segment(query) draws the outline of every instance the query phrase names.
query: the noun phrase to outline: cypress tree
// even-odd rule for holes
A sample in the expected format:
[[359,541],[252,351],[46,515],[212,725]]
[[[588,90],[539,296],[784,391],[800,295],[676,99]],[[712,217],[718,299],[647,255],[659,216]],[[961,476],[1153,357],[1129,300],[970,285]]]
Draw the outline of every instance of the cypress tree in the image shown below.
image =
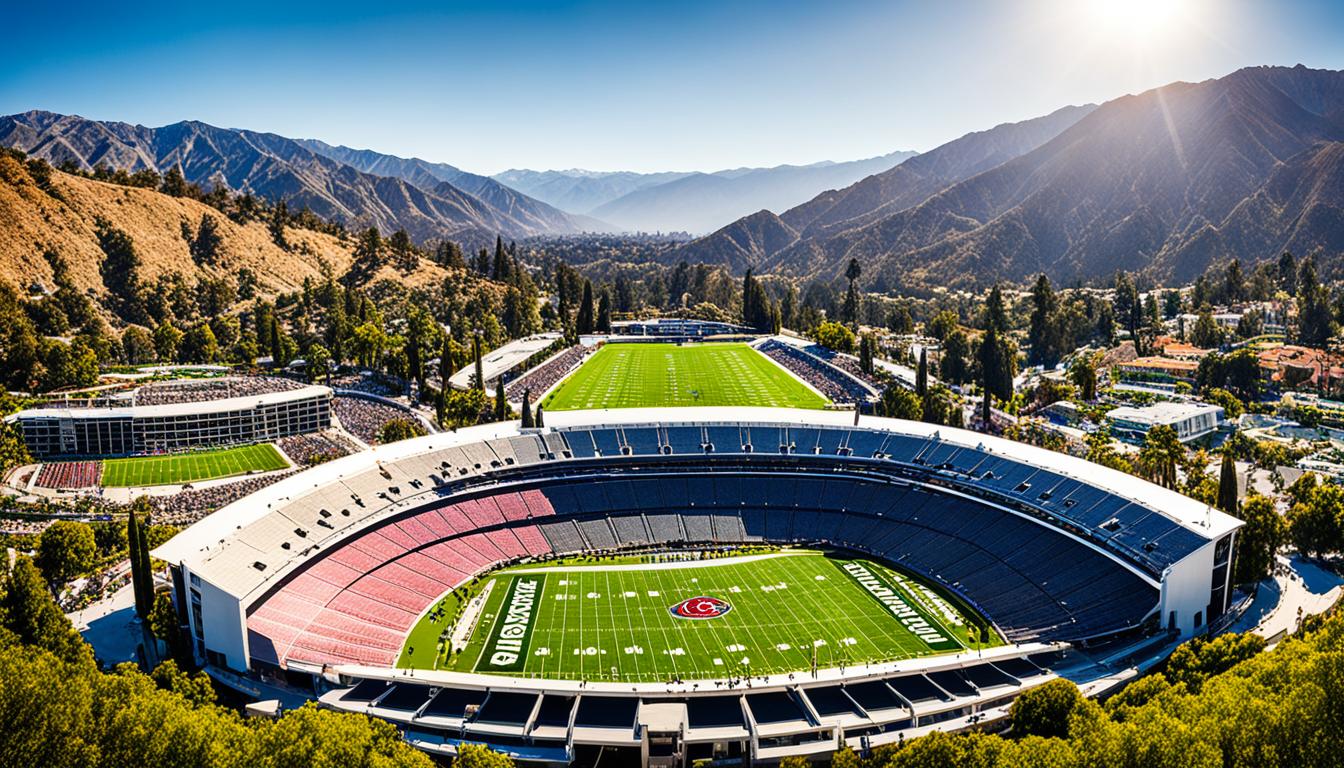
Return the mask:
[[536,428],[540,428],[544,427],[543,408],[539,403],[535,412],[534,425]]
[[131,583],[133,590],[136,613],[143,620],[148,617],[149,609],[144,593],[139,554],[140,550],[140,537],[135,512],[131,511],[128,516],[127,526],[128,548],[128,558],[130,562],[131,574]]
[[1230,514],[1236,514],[1238,510],[1238,482],[1234,459],[1229,452],[1224,452],[1222,461],[1216,507]]
[[530,428],[534,426],[530,405],[530,390],[525,390],[523,396],[521,416],[521,428]]
[[922,399],[927,395],[928,389],[928,372],[927,349],[921,346],[915,385],[915,393]]
[[479,332],[473,338],[474,372],[474,386],[483,392],[485,387],[481,347],[481,338]]
[[596,324],[596,330],[606,333],[610,333],[612,328],[611,305],[610,294],[605,289],[602,293],[598,303],[598,312]]
[[146,617],[153,609],[154,597],[153,569],[149,552],[148,526],[147,517],[145,521],[136,523],[139,528],[140,570],[143,585],[142,589],[145,596],[145,603]]
[[496,421],[503,421],[507,419],[508,413],[508,409],[504,386],[502,380],[496,384],[495,411],[495,417]]
[[592,286],[590,281],[585,279],[583,289],[581,301],[575,323],[576,334],[587,335],[593,333],[596,324]]

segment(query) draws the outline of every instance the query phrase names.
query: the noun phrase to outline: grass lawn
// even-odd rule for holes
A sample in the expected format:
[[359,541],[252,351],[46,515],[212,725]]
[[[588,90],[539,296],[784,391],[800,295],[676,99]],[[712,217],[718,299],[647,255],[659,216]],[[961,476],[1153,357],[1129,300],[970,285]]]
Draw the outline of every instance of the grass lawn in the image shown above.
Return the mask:
[[716,406],[725,405],[820,408],[829,402],[754,349],[743,343],[701,343],[684,346],[654,343],[619,343],[605,345],[558,386],[542,403],[547,411],[655,406]]
[[[814,659],[819,667],[864,664],[958,651],[971,646],[967,628],[969,611],[949,598],[899,572],[867,560],[844,559],[817,552],[788,551],[760,556],[646,565],[606,564],[515,566],[479,581],[476,592],[492,580],[496,582],[464,652],[438,663],[438,668],[529,677],[650,682],[674,678],[697,679],[810,670]],[[421,620],[406,643],[422,648],[414,661],[403,651],[399,667],[432,666],[436,635],[447,627]],[[674,616],[673,607],[692,601],[691,613],[704,610],[700,597],[711,598],[708,618]]]
[[267,471],[285,468],[289,465],[273,445],[268,443],[225,449],[176,454],[103,460],[102,485],[115,487],[178,484],[230,476],[256,471]]

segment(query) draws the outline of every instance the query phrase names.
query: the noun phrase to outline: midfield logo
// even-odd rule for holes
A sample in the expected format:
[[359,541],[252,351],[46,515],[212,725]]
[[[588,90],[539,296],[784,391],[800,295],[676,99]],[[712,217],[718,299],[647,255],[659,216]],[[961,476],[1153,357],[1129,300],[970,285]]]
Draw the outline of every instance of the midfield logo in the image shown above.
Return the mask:
[[698,596],[683,601],[669,608],[670,613],[677,618],[692,619],[708,619],[721,617],[732,609],[731,605],[725,601],[717,598],[705,596]]

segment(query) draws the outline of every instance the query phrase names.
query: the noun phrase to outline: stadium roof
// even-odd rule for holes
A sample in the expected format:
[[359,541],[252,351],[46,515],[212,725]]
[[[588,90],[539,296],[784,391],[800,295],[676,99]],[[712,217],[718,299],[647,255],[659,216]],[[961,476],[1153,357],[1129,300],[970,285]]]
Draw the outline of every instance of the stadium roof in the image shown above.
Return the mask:
[[[534,446],[558,430],[604,426],[749,424],[763,426],[853,428],[853,412],[743,407],[684,407],[557,412],[547,414],[548,429],[521,431],[517,422],[502,422],[402,441],[331,461],[282,480],[217,511],[154,550],[154,556],[175,563],[184,563],[195,573],[241,598],[269,585],[311,554],[374,522],[415,507],[437,496],[422,480],[440,469],[443,456],[456,452],[451,463],[463,474],[484,474],[493,470],[480,464],[495,455],[486,447],[483,454],[472,447],[489,439],[508,438]],[[1053,451],[969,431],[893,419],[861,417],[860,428],[910,435],[993,453],[1064,475],[1143,505],[1210,541],[1238,528],[1240,521],[1200,502],[1128,474]],[[476,473],[468,469],[475,460]]]
[[331,388],[319,385],[308,385],[298,388],[238,397],[158,405],[70,408],[72,407],[55,407],[26,409],[6,417],[6,421],[29,419],[55,419],[59,418],[88,419],[156,418],[197,415],[250,409],[265,405],[283,403],[331,394]]
[[[484,378],[488,382],[519,365],[534,355],[544,350],[562,336],[558,333],[544,333],[511,342],[482,356],[482,366]],[[471,384],[471,379],[474,374],[474,362],[452,374],[449,379],[450,385],[460,389],[467,389]]]

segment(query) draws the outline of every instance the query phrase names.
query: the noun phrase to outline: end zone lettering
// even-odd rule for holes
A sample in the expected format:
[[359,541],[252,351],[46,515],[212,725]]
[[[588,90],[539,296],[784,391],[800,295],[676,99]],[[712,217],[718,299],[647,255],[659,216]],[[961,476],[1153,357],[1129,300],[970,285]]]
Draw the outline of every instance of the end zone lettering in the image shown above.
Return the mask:
[[932,626],[914,609],[867,568],[856,562],[849,562],[841,567],[880,602],[913,634],[931,646],[948,643],[949,639]]
[[497,621],[486,651],[489,668],[503,671],[520,669],[523,665],[532,627],[532,621],[542,589],[543,580],[540,576],[515,577],[501,608],[502,615]]

